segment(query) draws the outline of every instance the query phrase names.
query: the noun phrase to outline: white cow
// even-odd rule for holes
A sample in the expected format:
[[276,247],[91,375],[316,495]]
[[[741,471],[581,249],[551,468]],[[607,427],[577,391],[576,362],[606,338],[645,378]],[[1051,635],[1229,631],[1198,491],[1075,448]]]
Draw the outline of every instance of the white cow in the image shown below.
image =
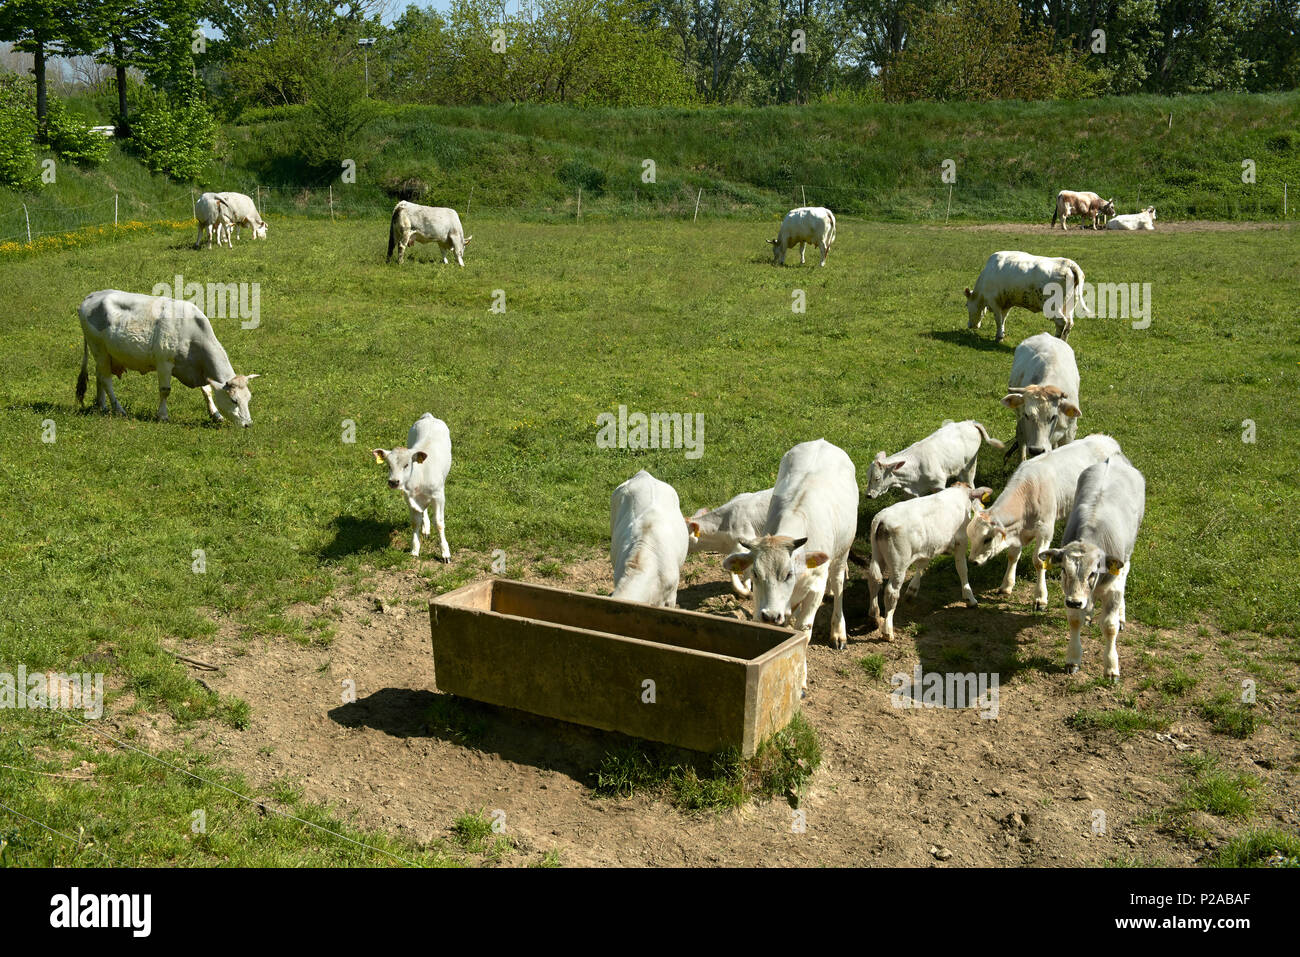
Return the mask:
[[434,522],[439,535],[440,557],[443,562],[450,562],[450,550],[445,534],[445,483],[453,460],[449,430],[445,422],[426,412],[409,428],[407,446],[390,449],[371,449],[376,462],[387,465],[389,470],[388,486],[401,492],[408,505],[412,527],[412,556],[420,556],[420,534],[429,535],[431,530],[428,508],[431,503],[435,506]]
[[[870,532],[871,554],[868,575],[872,616],[881,626],[883,637],[893,639],[893,618],[903,584],[910,579],[909,597],[917,596],[925,567],[940,554],[953,554],[964,599],[970,608],[978,604],[968,581],[966,530],[974,509],[993,491],[989,487],[973,488],[963,482],[938,492],[897,503],[882,510],[873,519]],[[883,583],[883,605],[877,605]]]
[[1001,400],[1003,405],[1017,413],[1016,437],[1011,449],[1019,448],[1022,461],[1075,440],[1080,412],[1080,378],[1073,350],[1067,343],[1046,333],[1040,333],[1021,342],[1015,350],[1007,393]]
[[913,497],[943,490],[953,478],[959,478],[969,485],[974,485],[979,451],[982,443],[987,443],[998,449],[1005,449],[1004,443],[991,437],[983,425],[975,420],[956,422],[949,420],[933,433],[890,457],[880,450],[871,464],[868,479],[867,496],[874,499],[895,486]]
[[[1119,444],[1110,436],[1094,434],[1022,463],[1012,475],[1003,491],[989,509],[979,511],[971,520],[967,529],[971,559],[980,566],[1003,550],[1008,550],[1007,570],[999,590],[1010,595],[1014,587],[1016,568],[1022,549],[1037,541],[1040,550],[1050,547],[1056,523],[1070,513],[1079,476],[1085,468],[1120,451]],[[1035,552],[1032,562],[1039,575],[1034,604],[1035,610],[1045,610],[1048,603],[1046,571]]]
[[1106,229],[1125,230],[1154,230],[1154,222],[1156,218],[1156,210],[1154,206],[1150,206],[1138,213],[1117,215],[1106,223]]
[[[741,544],[748,551],[731,553],[722,564],[731,573],[742,574],[752,569],[754,618],[782,626],[789,620],[794,629],[810,638],[815,615],[828,589],[834,599],[830,633],[832,646],[843,649],[847,644],[847,630],[843,614],[843,599],[849,553],[856,531],[859,496],[854,465],[845,451],[822,439],[796,445],[782,457],[762,538]],[[806,664],[802,684],[806,688]]]
[[396,204],[391,218],[387,260],[391,261],[395,249],[397,250],[399,266],[404,260],[406,249],[415,242],[426,243],[435,242],[443,252],[443,264],[447,263],[447,252],[449,248],[454,254],[458,265],[464,267],[463,257],[465,246],[473,237],[465,237],[460,219],[456,211],[452,208],[423,206],[403,200]]
[[614,575],[613,598],[666,607],[675,607],[681,569],[688,553],[688,533],[682,519],[678,494],[672,486],[659,480],[644,469],[617,487],[611,498],[611,558]]
[[824,267],[831,246],[835,240],[836,224],[834,214],[826,207],[801,207],[792,210],[784,216],[777,239],[767,241],[773,248],[775,265],[784,265],[786,252],[795,245],[799,244],[801,265],[805,264],[805,244],[814,244],[821,252],[821,260],[819,265]]
[[237,237],[239,226],[247,226],[252,229],[255,240],[267,238],[268,227],[258,211],[252,198],[238,192],[205,192],[195,201],[195,214],[198,225],[198,235],[195,245],[196,249],[200,248],[206,232],[209,248],[211,248],[214,235],[218,246],[224,244],[232,247],[232,232]]
[[1019,307],[1046,315],[1055,322],[1058,338],[1067,339],[1072,327],[1075,308],[1083,315],[1090,315],[1081,293],[1085,278],[1082,269],[1072,260],[1062,257],[1042,257],[1019,251],[1000,251],[990,255],[973,288],[964,289],[968,307],[968,329],[979,329],[985,310],[991,310],[997,323],[996,342],[1005,339],[1005,317],[1010,308]]
[[1078,479],[1074,504],[1062,537],[1063,547],[1040,552],[1039,560],[1048,570],[1060,569],[1070,634],[1067,664],[1070,674],[1078,671],[1082,662],[1081,630],[1085,616],[1095,607],[1100,610],[1106,650],[1105,676],[1119,680],[1119,662],[1115,640],[1126,622],[1125,589],[1135,542],[1145,511],[1145,477],[1120,453],[1084,470]]
[[83,361],[76,386],[77,401],[83,404],[88,380],[88,359],[93,353],[96,366],[96,408],[107,412],[109,399],[115,412],[126,415],[113,390],[112,377],[127,370],[156,373],[160,400],[157,418],[168,421],[167,401],[173,376],[187,386],[202,389],[212,418],[222,422],[224,412],[245,427],[252,424],[247,405],[252,398],[248,383],[259,374],[237,375],[203,311],[191,302],[108,289],[90,293],[78,308],[83,335]]
[[[772,488],[758,492],[741,493],[714,510],[700,509],[686,522],[690,552],[714,552],[726,555],[738,550],[741,542],[754,540],[762,535],[770,507]],[[742,578],[733,572],[731,578],[733,591],[742,598],[750,597],[749,577]]]
[[227,228],[229,234],[233,230],[234,238],[238,238],[240,226],[252,229],[254,239],[267,239],[268,225],[261,216],[253,199],[247,195],[237,192],[226,191],[216,194],[224,203],[229,210],[230,224]]

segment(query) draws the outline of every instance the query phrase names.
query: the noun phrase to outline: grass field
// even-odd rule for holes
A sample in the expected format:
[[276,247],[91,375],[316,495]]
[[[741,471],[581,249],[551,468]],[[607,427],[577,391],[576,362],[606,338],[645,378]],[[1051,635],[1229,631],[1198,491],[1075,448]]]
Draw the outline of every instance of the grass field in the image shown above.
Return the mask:
[[[1148,478],[1148,507],[1129,585],[1128,616],[1153,627],[1205,622],[1235,633],[1300,634],[1294,546],[1300,532],[1300,480],[1296,477],[1300,348],[1294,316],[1300,249],[1294,229],[1025,237],[1012,231],[875,225],[843,218],[828,268],[771,268],[764,222],[544,225],[476,218],[464,270],[430,263],[426,246],[401,268],[383,264],[386,221],[278,220],[270,242],[195,253],[190,230],[160,232],[82,250],[0,262],[12,312],[0,327],[8,368],[0,386],[0,607],[0,669],[105,670],[119,705],[188,722],[216,715],[238,728],[247,707],[204,690],[165,649],[214,634],[218,617],[251,634],[329,642],[284,613],[293,602],[315,601],[367,568],[409,564],[406,512],[367,451],[401,443],[411,422],[427,409],[449,422],[454,446],[446,528],[453,552],[505,550],[509,569],[533,554],[584,556],[607,542],[609,492],[642,466],[676,486],[688,511],[773,482],[780,455],[794,443],[822,436],[846,449],[862,471],[877,450],[897,450],[949,419],[976,418],[1009,439],[1012,417],[999,403],[1016,341],[1050,327],[1043,317],[1016,310],[1008,319],[1008,344],[993,344],[990,317],[978,334],[967,332],[963,294],[992,250],[1014,248],[1076,258],[1091,281],[1152,283],[1152,324],[1142,331],[1119,319],[1079,319],[1071,338],[1083,379],[1081,433],[1108,431]],[[181,783],[127,754],[100,762],[93,788],[52,777],[94,756],[88,740],[47,713],[16,713],[0,733],[0,762],[47,774],[0,773],[0,802],[75,836],[79,821],[141,863],[384,862],[374,851],[339,857],[300,825],[260,819],[256,808],[230,808],[252,841],[183,841],[197,782]],[[251,429],[209,427],[200,393],[174,388],[170,424],[152,420],[158,397],[152,377],[127,376],[117,388],[128,419],[76,412],[72,391],[83,349],[74,308],[88,291],[108,287],[146,292],[182,274],[186,282],[260,283],[260,325],[245,331],[236,318],[213,321],[238,373],[256,372]],[[597,448],[596,417],[623,405],[632,411],[704,414],[704,455]],[[31,826],[0,818],[0,837],[17,863],[96,863]],[[133,804],[138,788],[160,777],[157,814]],[[981,482],[1002,487],[1000,453],[981,460]],[[977,594],[1001,577],[997,561],[971,572]],[[392,845],[394,853],[442,863],[441,850]],[[862,526],[891,499],[863,503]],[[201,760],[183,745],[170,758],[184,765]],[[792,291],[806,293],[807,313],[792,313]],[[490,311],[497,289],[505,292],[505,314]],[[194,573],[195,549],[203,549],[207,571]]]

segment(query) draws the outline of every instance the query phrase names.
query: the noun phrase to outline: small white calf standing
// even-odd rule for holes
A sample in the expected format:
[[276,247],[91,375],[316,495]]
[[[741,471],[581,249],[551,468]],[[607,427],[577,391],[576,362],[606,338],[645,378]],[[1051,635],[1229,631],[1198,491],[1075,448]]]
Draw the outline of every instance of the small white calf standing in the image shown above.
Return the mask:
[[943,490],[953,478],[959,478],[968,485],[974,485],[979,451],[982,443],[987,443],[998,449],[1005,449],[1003,443],[991,437],[983,425],[973,419],[962,422],[946,422],[933,433],[892,456],[880,451],[869,468],[867,496],[874,499],[892,488],[898,487],[908,495],[917,496]]
[[[878,513],[873,520],[870,535],[872,553],[868,571],[871,612],[886,639],[894,638],[893,618],[903,583],[910,579],[909,598],[918,594],[925,567],[940,554],[953,554],[964,600],[970,608],[978,604],[968,581],[966,527],[981,498],[992,493],[988,487],[974,489],[960,483],[939,492],[892,505]],[[883,583],[884,589],[884,606],[877,605]]]
[[387,257],[386,261],[391,261],[395,249],[398,256],[398,264],[403,263],[406,250],[414,243],[436,243],[442,251],[442,262],[447,264],[447,250],[453,251],[458,266],[464,267],[463,255],[466,246],[473,236],[465,236],[460,218],[454,209],[443,207],[428,207],[402,200],[397,203],[392,214]]
[[441,561],[450,562],[450,550],[445,534],[445,483],[452,461],[451,441],[447,424],[426,412],[409,430],[407,446],[390,449],[372,449],[376,462],[387,465],[389,470],[388,486],[401,492],[408,505],[412,527],[412,546],[410,555],[420,556],[420,534],[430,535],[429,504],[435,505],[435,523],[439,536]]
[[642,470],[618,486],[611,497],[611,558],[614,574],[613,598],[666,607],[675,607],[681,569],[688,552],[688,534],[681,515],[679,498],[672,486],[657,479],[646,470]]
[[1070,631],[1067,665],[1071,673],[1079,671],[1082,661],[1081,631],[1085,617],[1095,606],[1102,619],[1102,632],[1106,647],[1105,675],[1117,681],[1120,674],[1116,640],[1126,620],[1125,591],[1133,551],[1145,508],[1145,479],[1122,454],[1117,453],[1083,471],[1078,480],[1074,504],[1065,528],[1062,548],[1040,551],[1039,560],[1046,569],[1060,569]]
[[[713,510],[701,509],[686,521],[689,538],[689,552],[714,552],[727,555],[739,549],[742,541],[752,541],[761,536],[770,506],[772,488],[757,492],[740,494]],[[742,598],[751,597],[750,576],[742,577],[733,572],[731,578],[733,591]]]

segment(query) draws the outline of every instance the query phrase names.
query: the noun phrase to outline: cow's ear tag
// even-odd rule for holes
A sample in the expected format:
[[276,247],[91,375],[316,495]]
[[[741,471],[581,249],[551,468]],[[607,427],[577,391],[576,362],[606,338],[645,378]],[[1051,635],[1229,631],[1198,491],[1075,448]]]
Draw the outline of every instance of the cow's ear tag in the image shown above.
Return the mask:
[[1123,562],[1111,559],[1107,561],[1107,570],[1110,575],[1118,575],[1122,569],[1123,565]]
[[1050,557],[1043,557],[1041,560],[1042,567],[1049,571],[1054,570],[1055,566],[1054,563]]
[[385,460],[378,450],[372,450],[373,455],[376,463],[382,464]]
[[985,492],[981,497],[980,501],[987,505],[991,496],[991,492]]

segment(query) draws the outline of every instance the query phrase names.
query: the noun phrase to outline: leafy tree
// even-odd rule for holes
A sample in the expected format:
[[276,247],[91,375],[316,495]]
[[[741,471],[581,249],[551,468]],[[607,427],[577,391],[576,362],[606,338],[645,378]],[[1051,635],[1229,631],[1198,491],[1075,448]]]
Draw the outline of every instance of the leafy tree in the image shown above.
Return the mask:
[[35,113],[35,86],[33,80],[13,74],[0,74],[0,185],[17,190],[30,190],[39,188],[40,182],[34,141],[37,128]]
[[0,41],[12,41],[16,49],[33,54],[34,60],[33,72],[36,84],[35,99],[35,115],[39,131],[44,132],[48,104],[47,83],[47,60],[52,56],[89,54],[100,45],[101,40],[94,30],[98,22],[92,14],[95,0],[0,0]]

